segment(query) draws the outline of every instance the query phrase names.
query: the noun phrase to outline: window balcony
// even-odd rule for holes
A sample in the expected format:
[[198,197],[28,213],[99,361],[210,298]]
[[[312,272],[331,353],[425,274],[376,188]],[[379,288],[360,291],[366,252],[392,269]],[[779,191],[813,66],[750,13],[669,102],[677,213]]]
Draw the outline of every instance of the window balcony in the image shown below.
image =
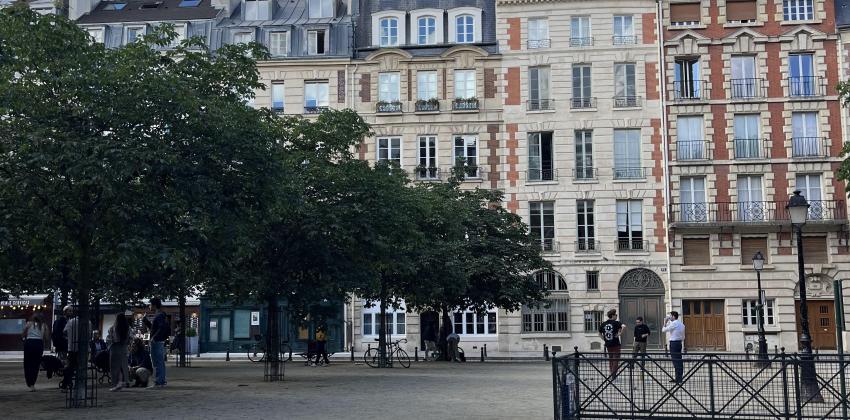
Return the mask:
[[439,181],[441,173],[440,172],[440,168],[436,167],[423,166],[421,165],[416,167],[414,171],[416,180],[423,181]]
[[553,181],[557,180],[557,169],[529,169],[527,172],[527,182],[542,182]]
[[570,101],[571,109],[591,109],[596,108],[596,97],[573,97]]
[[[785,224],[790,223],[790,215],[786,209],[787,201],[749,201],[747,202],[715,202],[693,203],[673,203],[669,211],[671,223],[679,226],[688,225],[702,226],[724,224]],[[807,222],[830,222],[834,221],[843,222],[847,220],[845,204],[843,200],[809,200],[810,208]]]
[[439,112],[440,108],[440,103],[438,99],[434,99],[424,100],[420,99],[415,102],[415,112],[423,112],[421,113],[430,112]]
[[709,143],[704,140],[686,140],[684,141],[678,141],[675,143],[677,148],[677,161],[700,161],[710,159]]
[[542,239],[539,239],[541,248],[543,253],[548,254],[559,253],[559,242],[551,238],[546,238]]
[[324,111],[328,109],[328,107],[326,106],[306,106],[305,104],[304,110],[304,114],[311,114],[309,115],[319,114]]
[[820,97],[825,95],[826,85],[822,77],[816,76],[800,76],[798,77],[792,77],[788,78],[788,96],[791,98],[799,98]]
[[382,114],[391,113],[402,113],[402,102],[398,101],[380,101],[376,103],[376,113]]
[[594,43],[594,37],[570,37],[570,47],[581,47],[592,46]]
[[642,106],[642,102],[643,98],[639,96],[615,96],[613,99],[613,108],[633,108]]
[[455,98],[452,103],[452,111],[475,111],[479,110],[479,100],[476,98]]
[[581,238],[575,242],[575,254],[599,254],[601,250],[600,242],[591,238]]
[[482,166],[467,165],[465,166],[458,165],[450,168],[447,172],[446,177],[450,176],[456,173],[463,174],[464,180],[477,181],[486,180],[487,178],[486,168]]
[[645,168],[637,167],[632,168],[630,167],[626,167],[622,168],[614,168],[614,180],[641,180],[646,178],[646,172]]
[[708,100],[710,95],[710,86],[708,81],[698,80],[682,81],[680,80],[673,83],[673,100],[678,101],[695,101]]
[[573,169],[573,177],[574,181],[589,181],[598,179],[597,169],[590,167],[581,167]]
[[529,39],[527,42],[527,49],[536,49],[551,48],[551,39]]
[[539,111],[554,110],[554,99],[534,99],[527,101],[527,111]]
[[770,159],[770,149],[771,145],[769,140],[765,139],[744,139],[734,138],[734,159],[739,160],[766,159]]
[[613,36],[612,41],[614,46],[615,45],[633,45],[637,44],[637,37],[632,35],[633,36]]
[[830,156],[829,150],[825,143],[827,139],[818,137],[794,137],[792,140],[792,158],[821,158]]
[[767,90],[765,84],[765,80],[760,78],[745,78],[741,79],[730,79],[730,97],[737,100],[746,99],[750,99],[767,98]]
[[648,245],[648,241],[644,240],[640,238],[619,238],[616,242],[616,252],[624,253],[631,252],[645,252],[649,250]]

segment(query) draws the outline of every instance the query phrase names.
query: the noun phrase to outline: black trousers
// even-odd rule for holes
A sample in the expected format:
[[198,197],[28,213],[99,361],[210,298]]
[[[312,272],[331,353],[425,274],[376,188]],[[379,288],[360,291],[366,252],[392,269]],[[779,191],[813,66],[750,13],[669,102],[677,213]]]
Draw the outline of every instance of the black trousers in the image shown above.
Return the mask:
[[682,345],[682,341],[678,340],[676,341],[670,341],[670,353],[675,372],[675,380],[680,383],[682,382],[683,374],[683,370],[682,351],[683,347]]
[[24,343],[24,370],[26,383],[29,388],[35,385],[39,371],[44,348],[44,344],[42,339],[27,339]]
[[76,370],[78,363],[78,353],[69,351],[67,356],[67,360],[63,375],[63,379],[61,383],[60,382],[60,387],[65,388],[70,388],[75,376]]

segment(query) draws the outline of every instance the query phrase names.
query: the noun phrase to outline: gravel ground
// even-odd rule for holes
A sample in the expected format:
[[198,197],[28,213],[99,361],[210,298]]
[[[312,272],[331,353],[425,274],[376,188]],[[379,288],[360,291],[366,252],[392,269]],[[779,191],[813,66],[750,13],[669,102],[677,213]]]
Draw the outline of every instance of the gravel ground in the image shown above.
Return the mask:
[[108,392],[108,384],[98,388],[98,408],[69,410],[64,408],[64,394],[57,389],[58,379],[47,380],[43,373],[38,377],[37,392],[26,392],[21,362],[0,363],[0,419],[129,419],[144,418],[167,419],[443,419],[531,419],[552,418],[551,364],[541,362],[507,363],[496,362],[455,364],[443,363],[414,363],[410,369],[373,369],[361,364],[337,363],[327,367],[307,367],[297,363],[287,363],[285,382],[263,383],[263,365],[246,362],[193,361],[192,368],[168,368],[168,386],[163,389],[130,389],[115,393]]

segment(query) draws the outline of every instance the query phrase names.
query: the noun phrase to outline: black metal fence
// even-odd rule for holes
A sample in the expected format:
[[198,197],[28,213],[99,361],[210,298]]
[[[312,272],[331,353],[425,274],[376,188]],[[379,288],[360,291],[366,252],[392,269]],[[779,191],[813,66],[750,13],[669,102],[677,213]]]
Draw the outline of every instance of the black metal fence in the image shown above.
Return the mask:
[[[798,355],[782,353],[771,356],[770,364],[760,364],[748,355],[728,354],[687,353],[683,355],[684,373],[681,383],[676,383],[672,359],[665,353],[652,353],[640,358],[626,352],[612,362],[605,353],[576,353],[553,359],[553,376],[555,419],[834,419],[847,419],[850,408],[846,388],[848,361],[836,355],[820,355],[807,362]],[[801,376],[802,365],[814,362],[818,393],[807,392]]]

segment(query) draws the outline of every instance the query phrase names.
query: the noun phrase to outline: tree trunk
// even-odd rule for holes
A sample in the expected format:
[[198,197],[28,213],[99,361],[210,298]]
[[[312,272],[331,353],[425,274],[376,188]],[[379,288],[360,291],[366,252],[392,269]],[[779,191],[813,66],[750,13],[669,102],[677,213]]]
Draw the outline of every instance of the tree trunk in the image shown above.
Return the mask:
[[177,340],[178,352],[179,350],[178,359],[178,367],[187,367],[186,358],[186,332],[188,325],[186,315],[186,294],[185,290],[181,290],[178,300],[179,310],[179,314],[181,322],[181,330],[175,336],[175,340]]
[[439,331],[439,346],[441,351],[442,359],[445,361],[451,361],[448,352],[448,344],[447,339],[448,335],[452,332],[452,324],[450,315],[447,307],[443,306],[441,309],[442,315],[441,325]]
[[[79,287],[77,290],[77,330],[76,335],[77,343],[69,343],[73,348],[77,349],[77,364],[73,388],[75,402],[78,404],[86,405],[88,371],[89,345],[91,333],[89,327],[90,325],[89,320],[90,316],[89,303],[90,296],[88,287]],[[80,274],[84,274],[83,269]]]
[[380,318],[378,339],[379,359],[378,367],[381,368],[388,367],[387,351],[386,322],[386,284],[383,274],[380,280]]
[[282,362],[280,359],[280,324],[279,326],[280,317],[277,296],[267,296],[267,311],[268,317],[266,339],[266,381],[277,381],[281,379],[282,375]]

